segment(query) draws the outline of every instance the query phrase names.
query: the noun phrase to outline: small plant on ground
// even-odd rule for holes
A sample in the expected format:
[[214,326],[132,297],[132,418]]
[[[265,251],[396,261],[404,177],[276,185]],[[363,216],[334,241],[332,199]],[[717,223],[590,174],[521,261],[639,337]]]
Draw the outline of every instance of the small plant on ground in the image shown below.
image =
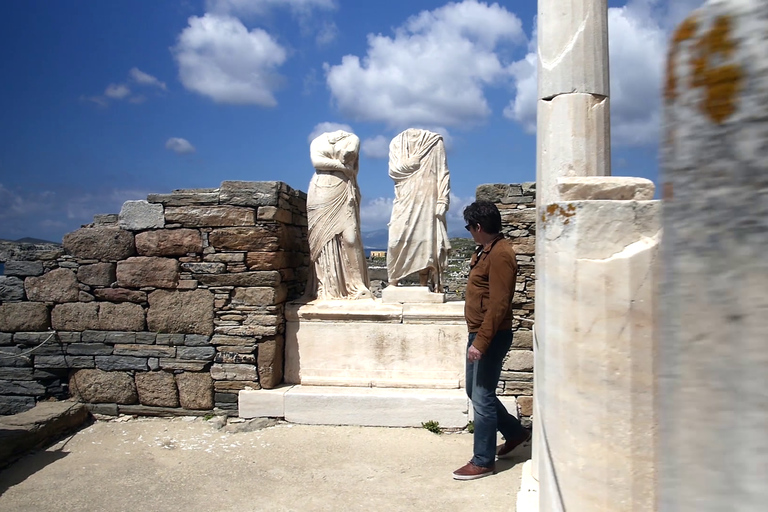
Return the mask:
[[443,433],[439,425],[439,422],[432,420],[426,422],[422,422],[422,427],[433,433],[438,434],[438,435]]
[[474,425],[473,421],[471,421],[467,424],[466,429],[469,432],[467,433],[473,434],[474,432]]
[[207,421],[213,418],[216,415],[213,413],[208,413],[204,415],[203,418],[204,421]]

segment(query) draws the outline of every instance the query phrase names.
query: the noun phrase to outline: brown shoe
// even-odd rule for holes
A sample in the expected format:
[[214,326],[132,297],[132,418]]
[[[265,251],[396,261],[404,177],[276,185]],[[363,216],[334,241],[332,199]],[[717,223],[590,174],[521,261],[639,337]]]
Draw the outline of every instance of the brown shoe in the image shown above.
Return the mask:
[[457,480],[471,480],[480,478],[491,475],[495,473],[495,466],[489,467],[483,467],[477,466],[470,462],[453,472],[453,478]]
[[531,440],[531,433],[526,431],[526,435],[516,439],[509,440],[505,440],[505,443],[497,447],[497,458],[501,459],[508,458],[514,456],[514,450],[519,447],[527,443]]

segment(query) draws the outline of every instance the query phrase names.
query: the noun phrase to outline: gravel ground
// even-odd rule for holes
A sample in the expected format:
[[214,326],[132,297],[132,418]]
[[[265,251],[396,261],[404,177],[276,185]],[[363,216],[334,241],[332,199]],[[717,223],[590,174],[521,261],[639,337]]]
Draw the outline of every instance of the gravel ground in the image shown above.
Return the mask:
[[176,418],[172,419],[123,417],[109,421],[98,421],[47,448],[27,456],[0,473],[0,511],[132,511],[145,510],[174,511],[384,511],[514,511],[524,458],[498,461],[496,475],[473,481],[454,481],[450,474],[471,457],[472,436],[464,432],[437,435],[424,429],[320,426],[281,423],[261,429],[256,423],[234,423],[217,430],[215,420],[207,422],[199,418]]

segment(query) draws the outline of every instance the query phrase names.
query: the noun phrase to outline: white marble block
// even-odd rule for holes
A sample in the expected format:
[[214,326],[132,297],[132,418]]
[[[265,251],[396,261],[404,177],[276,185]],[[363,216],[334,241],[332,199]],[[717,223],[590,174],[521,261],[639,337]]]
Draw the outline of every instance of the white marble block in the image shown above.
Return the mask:
[[538,0],[538,13],[539,99],[549,99],[561,94],[582,93],[609,96],[608,25],[607,0]]
[[445,293],[430,292],[429,287],[425,286],[388,286],[382,290],[382,303],[389,304],[397,304],[441,303],[445,302]]
[[461,390],[362,388],[344,387],[302,386],[294,387],[285,394],[285,420],[294,423],[315,424],[408,427],[421,427],[424,422],[437,421],[441,427],[454,428],[464,428],[468,422],[467,416],[468,410],[466,394]]
[[164,208],[162,204],[149,203],[145,200],[125,201],[118,216],[118,224],[120,228],[128,230],[141,230],[161,228],[165,227]]
[[673,34],[669,55],[665,113],[665,140],[663,156],[664,226],[661,325],[657,342],[659,351],[658,411],[660,435],[659,454],[659,511],[708,512],[727,510],[755,512],[768,510],[768,52],[768,4],[763,0],[723,0],[708,3],[685,20]]
[[655,186],[653,182],[645,178],[610,176],[590,176],[588,177],[564,177],[557,180],[558,195],[561,201],[600,200],[652,200],[655,192]]
[[546,205],[559,200],[557,189],[557,178],[570,177],[605,176],[610,175],[610,111],[608,98],[600,98],[586,94],[570,94],[558,96],[549,101],[538,100],[537,135],[538,154],[537,163],[537,205]]
[[596,512],[644,512],[654,509],[654,431],[653,389],[654,375],[653,329],[656,319],[656,282],[661,210],[659,201],[577,201],[555,203],[545,208],[538,236],[548,245],[544,258],[547,274],[539,278],[536,292],[544,288],[547,302],[543,318],[537,316],[537,337],[546,341],[537,346],[537,363],[544,359],[546,374],[537,379],[537,424],[540,428],[544,456],[539,459],[540,510],[572,510]]
[[406,387],[425,388],[459,388],[463,385],[467,331],[463,315],[463,302],[439,304],[384,304],[378,301],[323,301],[306,304],[289,304],[286,308],[286,347],[285,380],[289,383],[307,385],[400,388]]
[[284,401],[285,394],[292,386],[282,386],[274,389],[246,390],[241,390],[238,394],[238,415],[242,418],[270,417],[281,418],[285,416]]

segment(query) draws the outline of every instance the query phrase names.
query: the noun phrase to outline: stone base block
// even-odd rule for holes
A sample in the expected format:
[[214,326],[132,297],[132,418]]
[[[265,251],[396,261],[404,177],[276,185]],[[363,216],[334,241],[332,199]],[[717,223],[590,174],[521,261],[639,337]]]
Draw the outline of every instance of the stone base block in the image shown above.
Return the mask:
[[392,304],[405,303],[409,304],[420,303],[445,303],[445,294],[430,292],[428,287],[424,286],[413,287],[389,286],[382,290],[382,303],[387,304]]
[[271,417],[285,418],[285,409],[284,405],[286,392],[290,390],[292,386],[283,386],[281,387],[272,389],[250,390],[243,390],[239,391],[238,404],[239,417],[244,418]]
[[532,477],[532,461],[529,460],[524,463],[522,470],[522,475],[521,486],[517,496],[516,512],[539,512],[539,498],[538,493],[539,483]]
[[349,425],[397,427],[421,427],[423,422],[437,421],[441,427],[454,428],[464,428],[468,421],[468,407],[466,395],[463,390],[367,388],[306,386],[295,386],[284,394],[285,421],[306,424]]
[[463,387],[467,330],[463,315],[463,301],[441,304],[395,305],[372,301],[333,301],[305,304],[294,304],[287,306],[285,382],[291,384],[336,386],[398,388],[458,388]]

